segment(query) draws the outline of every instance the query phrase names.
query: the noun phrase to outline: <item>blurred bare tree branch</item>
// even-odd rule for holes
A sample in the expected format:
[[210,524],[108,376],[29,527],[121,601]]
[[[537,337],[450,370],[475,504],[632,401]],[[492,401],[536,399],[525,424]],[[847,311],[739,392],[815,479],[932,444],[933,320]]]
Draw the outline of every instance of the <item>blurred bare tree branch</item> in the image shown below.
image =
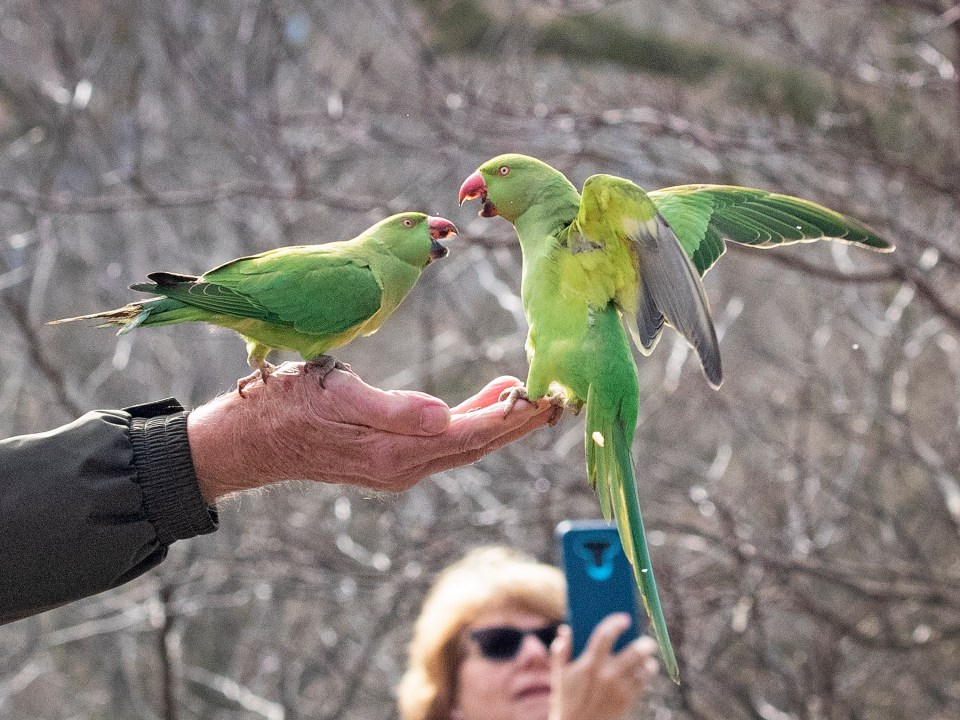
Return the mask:
[[[948,719],[960,715],[960,113],[960,11],[948,0],[733,0],[508,2],[504,0],[250,0],[229,4],[204,0],[11,2],[0,5],[0,321],[4,336],[0,415],[5,435],[46,429],[94,407],[117,407],[170,395],[194,405],[231,386],[245,370],[242,344],[231,334],[186,326],[117,337],[91,328],[45,326],[44,321],[125,303],[128,284],[155,270],[198,272],[236,256],[281,245],[344,239],[391,212],[415,208],[454,218],[463,232],[450,257],[430,269],[404,306],[377,335],[346,348],[342,357],[372,384],[428,390],[454,404],[497,374],[525,374],[518,247],[506,223],[475,220],[453,205],[459,181],[492,154],[515,150],[542,157],[581,182],[593,172],[621,173],[648,187],[697,182],[753,185],[807,197],[863,219],[898,243],[897,254],[879,257],[838,245],[730,252],[706,278],[729,376],[720,393],[707,388],[682,342],[669,339],[639,364],[643,397],[635,450],[642,498],[685,685],[656,684],[638,718]],[[288,486],[228,503],[216,535],[176,545],[160,569],[118,590],[0,629],[0,718],[394,718],[392,693],[419,601],[435,572],[471,545],[505,541],[552,560],[554,523],[599,511],[583,474],[581,419],[567,418],[558,426],[395,497],[368,497],[336,487]]]

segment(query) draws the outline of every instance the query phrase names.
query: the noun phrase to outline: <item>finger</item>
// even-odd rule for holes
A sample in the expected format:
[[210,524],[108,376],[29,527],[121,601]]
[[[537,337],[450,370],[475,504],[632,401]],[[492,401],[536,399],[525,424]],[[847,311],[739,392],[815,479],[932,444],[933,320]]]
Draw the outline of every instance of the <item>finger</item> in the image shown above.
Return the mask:
[[562,667],[568,664],[570,660],[572,651],[572,633],[569,625],[563,624],[558,630],[557,636],[550,647],[551,661],[551,665]]
[[325,378],[325,389],[328,393],[325,410],[331,418],[340,422],[371,427],[380,430],[403,435],[422,436],[438,435],[449,427],[451,418],[450,410],[442,400],[420,392],[386,391],[369,385],[354,374],[341,371],[333,371]]
[[504,390],[519,386],[522,386],[522,382],[517,378],[510,376],[501,376],[490,382],[479,392],[473,396],[467,399],[452,409],[452,413],[456,414],[461,413],[465,413],[486,407],[498,401],[500,395]]
[[627,704],[629,705],[646,692],[647,687],[658,669],[658,663],[653,657],[648,657],[641,664],[632,674],[624,679],[628,681],[623,686],[628,695]]
[[448,454],[431,460],[423,464],[415,471],[420,479],[430,475],[457,467],[472,464],[487,455],[538,429],[549,425],[549,412],[538,415],[530,422],[511,432],[505,433],[481,448]]
[[634,642],[638,652],[642,655],[642,659],[640,663],[639,674],[646,682],[659,672],[659,663],[656,656],[657,649],[657,645],[654,639],[648,636],[643,636]]
[[533,431],[548,425],[552,416],[552,411],[549,405],[542,407],[518,403],[515,411],[504,417],[503,410],[497,405],[465,415],[455,415],[446,433],[419,443],[417,450],[422,459],[415,471],[423,477],[427,475],[471,463],[509,443]]
[[646,664],[651,661],[656,664],[653,654],[656,650],[656,643],[649,636],[643,636],[633,641],[612,657],[610,668],[615,673],[633,677],[639,675]]
[[643,635],[632,643],[636,648],[639,653],[645,656],[653,658],[657,649],[656,641],[651,636]]
[[[446,442],[430,447],[427,443],[432,439],[424,438],[417,440],[411,437],[403,440],[404,446],[396,449],[393,453],[394,460],[390,463],[393,468],[409,468],[394,475],[390,482],[377,488],[382,490],[399,491],[409,489],[423,479],[433,474],[475,462],[487,454],[525,435],[550,423],[551,411],[547,409],[539,412],[526,423],[495,438],[481,447],[475,449],[461,450],[454,444]],[[364,473],[357,484],[371,486],[370,473]],[[436,438],[441,441],[447,440],[447,432]]]
[[614,644],[623,632],[629,627],[631,622],[630,617],[627,613],[614,613],[603,619],[592,632],[585,649],[583,655],[588,656],[595,661],[610,656]]
[[564,672],[570,662],[572,651],[572,632],[568,625],[564,624],[558,629],[558,633],[550,648],[550,668],[551,686],[557,693],[564,684]]
[[476,449],[487,445],[498,437],[524,425],[534,418],[544,416],[545,421],[549,419],[551,407],[546,401],[535,404],[519,399],[510,413],[506,412],[509,406],[506,401],[497,401],[485,407],[480,407],[466,413],[452,413],[451,422],[444,439],[452,445],[459,443],[462,450]]
[[648,681],[659,671],[659,664],[655,657],[648,657],[642,664],[640,670],[640,674],[644,682]]
[[538,429],[552,424],[552,412],[548,409],[539,411],[527,422],[515,429],[504,433],[482,447],[481,450],[483,454],[487,454],[507,445]]

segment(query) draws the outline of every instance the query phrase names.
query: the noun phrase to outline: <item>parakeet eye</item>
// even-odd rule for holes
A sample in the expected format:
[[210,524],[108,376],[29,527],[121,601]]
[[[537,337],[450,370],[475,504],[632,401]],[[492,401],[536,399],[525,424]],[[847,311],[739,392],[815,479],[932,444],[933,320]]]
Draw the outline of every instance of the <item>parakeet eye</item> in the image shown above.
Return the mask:
[[415,224],[412,218],[405,218],[402,222],[402,225],[406,228],[412,228]]
[[501,176],[506,176],[510,171],[510,167],[506,165],[502,165],[504,166],[500,166],[498,171]]

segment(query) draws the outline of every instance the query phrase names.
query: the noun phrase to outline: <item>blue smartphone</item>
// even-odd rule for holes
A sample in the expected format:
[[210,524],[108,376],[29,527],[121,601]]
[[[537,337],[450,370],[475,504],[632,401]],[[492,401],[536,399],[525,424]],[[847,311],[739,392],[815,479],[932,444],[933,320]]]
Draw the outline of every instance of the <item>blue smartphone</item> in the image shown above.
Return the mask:
[[638,609],[637,590],[632,568],[623,551],[616,526],[601,520],[567,520],[558,524],[556,530],[562,566],[567,579],[568,622],[572,630],[573,640],[572,657],[576,658],[583,650],[597,624],[612,613],[627,612],[632,619],[631,625],[615,643],[614,650],[618,651],[641,634],[643,627]]

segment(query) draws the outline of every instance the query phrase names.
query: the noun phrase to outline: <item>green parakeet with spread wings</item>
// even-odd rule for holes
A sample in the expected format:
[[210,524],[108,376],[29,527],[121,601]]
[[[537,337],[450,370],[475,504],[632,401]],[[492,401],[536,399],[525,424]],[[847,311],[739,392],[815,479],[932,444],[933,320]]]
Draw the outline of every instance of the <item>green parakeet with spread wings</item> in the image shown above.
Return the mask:
[[387,217],[351,240],[280,248],[226,262],[198,277],[164,272],[148,274],[151,283],[133,284],[131,289],[163,296],[132,303],[118,309],[54,321],[53,324],[86,319],[102,320],[102,326],[120,325],[119,335],[138,327],[204,322],[236,330],[247,342],[248,363],[256,372],[238,382],[239,389],[258,376],[267,377],[272,367],[265,359],[272,349],[295,351],[310,362],[329,369],[333,360],[324,354],[357,338],[375,332],[409,293],[430,261],[447,256],[448,249],[438,241],[458,232],[451,221],[412,211]]
[[839,240],[886,252],[893,246],[860,222],[809,201],[757,189],[715,185],[687,185],[646,192],[628,179],[596,174],[585,181],[581,194],[561,172],[534,158],[508,153],[490,160],[464,181],[459,194],[460,202],[480,198],[484,217],[500,216],[514,224],[523,254],[521,296],[529,326],[526,395],[534,401],[559,389],[569,406],[586,408],[585,448],[588,477],[608,521],[613,513],[670,677],[679,683],[679,671],[660,603],[641,518],[631,452],[638,410],[639,390],[636,367],[624,323],[641,353],[650,354],[667,322],[683,335],[698,353],[707,380],[716,388],[722,381],[720,351],[701,277],[724,252],[726,240],[761,247],[826,239]]

